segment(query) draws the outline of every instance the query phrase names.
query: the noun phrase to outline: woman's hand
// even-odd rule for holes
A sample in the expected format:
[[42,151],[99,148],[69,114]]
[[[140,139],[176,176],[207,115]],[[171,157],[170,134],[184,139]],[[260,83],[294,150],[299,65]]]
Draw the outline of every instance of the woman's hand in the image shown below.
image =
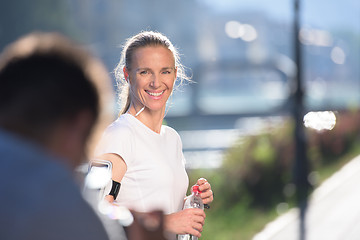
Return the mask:
[[107,195],[103,198],[110,203],[113,203],[114,201],[114,197],[111,195]]
[[199,178],[201,179],[198,179],[196,184],[199,185],[199,189],[201,192],[200,196],[202,199],[204,204],[208,204],[212,202],[214,198],[213,196],[213,192],[212,192],[210,183],[204,178]]
[[188,208],[175,213],[169,215],[165,215],[164,229],[166,231],[178,234],[190,234],[199,238],[200,238],[206,216],[202,209],[192,208]]

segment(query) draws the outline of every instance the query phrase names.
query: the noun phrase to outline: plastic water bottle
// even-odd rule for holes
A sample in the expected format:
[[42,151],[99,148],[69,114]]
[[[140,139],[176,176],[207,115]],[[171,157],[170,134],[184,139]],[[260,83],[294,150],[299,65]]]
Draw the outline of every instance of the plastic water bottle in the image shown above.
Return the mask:
[[[188,197],[187,198],[184,205],[184,209],[191,208],[198,208],[203,210],[204,209],[204,205],[200,196],[201,190],[200,192],[199,187],[198,185],[194,185],[192,188],[192,194]],[[186,235],[178,235],[178,240],[197,240],[199,239],[195,236],[188,234],[184,234]]]

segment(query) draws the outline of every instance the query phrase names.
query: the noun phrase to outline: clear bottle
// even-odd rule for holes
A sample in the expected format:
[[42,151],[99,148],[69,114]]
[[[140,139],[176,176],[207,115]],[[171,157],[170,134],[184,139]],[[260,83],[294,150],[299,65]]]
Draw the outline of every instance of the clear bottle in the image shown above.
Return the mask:
[[[201,191],[199,189],[199,185],[194,185],[192,188],[191,192],[192,192],[190,196],[187,197],[185,202],[184,205],[184,209],[191,208],[198,208],[203,210],[204,209],[204,205],[200,196]],[[188,234],[184,234],[186,235],[178,235],[178,240],[197,240],[199,239],[195,236]]]

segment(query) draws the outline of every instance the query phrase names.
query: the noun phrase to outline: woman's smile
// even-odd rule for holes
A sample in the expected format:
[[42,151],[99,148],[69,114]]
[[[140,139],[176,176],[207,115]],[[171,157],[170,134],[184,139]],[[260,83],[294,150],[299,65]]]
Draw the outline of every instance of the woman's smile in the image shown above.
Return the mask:
[[159,92],[160,91],[156,92],[147,90],[144,91],[146,92],[151,96],[156,97],[160,97],[164,92],[164,90]]

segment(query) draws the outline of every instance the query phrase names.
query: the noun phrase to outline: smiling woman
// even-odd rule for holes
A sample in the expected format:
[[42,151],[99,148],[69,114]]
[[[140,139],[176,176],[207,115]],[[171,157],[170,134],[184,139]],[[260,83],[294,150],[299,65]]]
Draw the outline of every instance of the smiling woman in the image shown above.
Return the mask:
[[[143,115],[139,116],[141,119],[147,111],[156,114],[160,117],[164,117],[166,102],[172,92],[174,83],[175,82],[177,70],[175,66],[175,61],[172,52],[167,48],[160,46],[154,47],[150,46],[148,47],[141,47],[134,53],[131,65],[123,67],[124,76],[130,87],[130,96],[131,102],[128,111],[131,114],[136,115],[141,107],[145,107],[145,111]],[[150,126],[146,123],[144,124],[150,127],[154,127],[154,132],[159,132],[160,129],[155,126]]]
[[[163,57],[161,52],[165,52],[165,56],[169,59],[163,59],[163,64],[161,71],[163,74],[167,73],[171,75],[174,71],[176,77],[172,80],[176,80],[180,86],[185,81],[190,81],[189,77],[185,74],[184,66],[181,64],[178,51],[167,37],[157,32],[145,31],[147,32],[142,32],[128,39],[122,51],[120,62],[115,69],[115,75],[117,83],[119,95],[119,102],[122,107],[120,114],[127,113],[131,103],[130,97],[132,95],[128,92],[132,91],[129,84],[129,73],[132,70],[143,76],[146,75],[153,75],[155,69],[151,69],[145,64],[155,64],[157,60],[155,57]],[[158,53],[157,55],[148,55],[149,52]],[[137,67],[132,66],[134,61],[137,61]],[[156,47],[160,52],[152,50]],[[142,58],[147,55],[147,60]],[[150,59],[152,57],[155,59]]]
[[[177,234],[191,234],[200,238],[206,214],[200,209],[188,209],[182,210],[189,182],[185,167],[185,161],[182,150],[182,142],[177,132],[169,126],[162,125],[166,109],[166,103],[173,90],[176,80],[182,81],[187,78],[184,74],[183,68],[179,60],[178,53],[168,38],[158,32],[142,32],[127,41],[123,50],[121,60],[115,71],[118,83],[119,91],[124,94],[122,99],[126,102],[121,111],[119,118],[106,129],[95,153],[97,158],[112,162],[112,184],[119,187],[121,182],[120,191],[112,191],[105,198],[112,203],[115,199],[117,204],[139,212],[148,212],[160,209],[165,215],[164,227],[168,238],[174,240]],[[203,177],[194,184],[198,183],[204,205],[213,201],[213,195],[210,184]]]

